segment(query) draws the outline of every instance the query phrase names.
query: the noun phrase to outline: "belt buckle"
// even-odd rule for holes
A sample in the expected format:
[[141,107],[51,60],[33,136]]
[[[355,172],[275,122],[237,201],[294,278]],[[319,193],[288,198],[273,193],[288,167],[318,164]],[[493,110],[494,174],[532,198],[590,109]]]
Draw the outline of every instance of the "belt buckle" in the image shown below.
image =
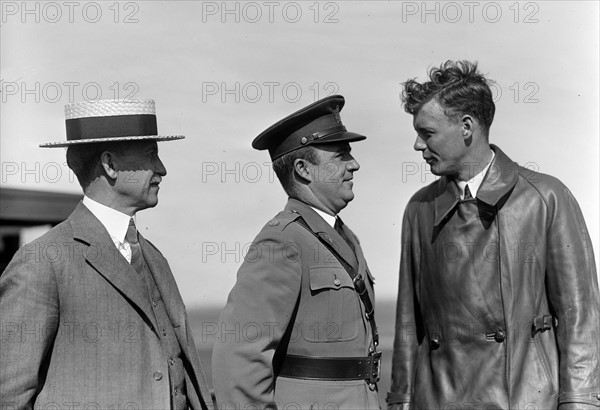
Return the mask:
[[369,380],[368,378],[369,387],[373,390],[376,384],[380,379],[381,369],[381,358],[382,352],[376,352],[371,353],[372,361],[371,370],[369,374]]

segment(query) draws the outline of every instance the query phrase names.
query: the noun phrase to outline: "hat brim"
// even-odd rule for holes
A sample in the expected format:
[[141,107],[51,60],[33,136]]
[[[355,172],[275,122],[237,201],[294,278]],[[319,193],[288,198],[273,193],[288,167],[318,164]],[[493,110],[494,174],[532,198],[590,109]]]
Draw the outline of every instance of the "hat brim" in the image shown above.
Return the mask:
[[186,137],[182,135],[170,135],[168,136],[137,136],[115,137],[100,138],[88,139],[82,139],[66,141],[54,142],[40,144],[39,147],[45,148],[49,148],[68,147],[74,145],[108,142],[114,142],[137,141],[144,140],[165,141],[169,141],[183,139]]
[[365,140],[367,137],[363,135],[351,132],[345,131],[335,133],[319,139],[311,141],[308,145],[315,145],[331,143],[340,142],[353,142]]

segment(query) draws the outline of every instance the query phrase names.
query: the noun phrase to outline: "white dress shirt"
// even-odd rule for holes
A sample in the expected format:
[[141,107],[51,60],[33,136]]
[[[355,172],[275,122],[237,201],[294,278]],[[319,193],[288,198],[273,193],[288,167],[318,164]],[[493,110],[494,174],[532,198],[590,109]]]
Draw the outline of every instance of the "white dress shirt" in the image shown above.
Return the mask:
[[326,213],[322,211],[321,210],[311,206],[312,209],[320,216],[333,228],[337,218],[337,216],[333,216]]
[[468,184],[470,192],[473,198],[475,198],[479,189],[490,166],[492,162],[495,157],[495,153],[492,151],[492,157],[490,161],[483,170],[476,175],[468,181],[464,181],[456,180],[457,185],[459,189],[461,199],[464,199],[465,192],[465,188]]
[[84,195],[83,203],[102,224],[108,232],[116,247],[129,263],[131,263],[131,255],[132,251],[130,245],[125,239],[131,216],[128,215],[99,203]]

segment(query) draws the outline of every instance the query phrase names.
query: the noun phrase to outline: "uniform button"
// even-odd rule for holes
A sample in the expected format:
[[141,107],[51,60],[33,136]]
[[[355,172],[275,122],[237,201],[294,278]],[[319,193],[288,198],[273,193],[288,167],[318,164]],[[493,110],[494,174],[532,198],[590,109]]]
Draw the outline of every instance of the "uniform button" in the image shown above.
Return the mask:
[[506,337],[505,332],[501,329],[495,333],[495,334],[494,338],[497,343],[503,343]]
[[600,395],[599,393],[596,397],[599,401],[600,399]]
[[341,281],[340,280],[336,278],[333,282],[335,286],[339,286],[338,287],[341,285]]
[[436,337],[437,338],[432,338],[430,341],[430,349],[433,350],[437,350],[440,346],[440,342],[438,338]]
[[166,329],[165,331],[163,328],[162,334],[165,338],[167,335]]
[[170,358],[169,360],[169,364],[172,366],[174,366],[175,362],[173,358]]
[[163,376],[161,372],[159,371],[155,371],[157,372],[154,372],[153,376],[154,380],[158,381],[162,380]]
[[152,301],[152,303],[153,307],[157,307],[157,302],[156,301]]

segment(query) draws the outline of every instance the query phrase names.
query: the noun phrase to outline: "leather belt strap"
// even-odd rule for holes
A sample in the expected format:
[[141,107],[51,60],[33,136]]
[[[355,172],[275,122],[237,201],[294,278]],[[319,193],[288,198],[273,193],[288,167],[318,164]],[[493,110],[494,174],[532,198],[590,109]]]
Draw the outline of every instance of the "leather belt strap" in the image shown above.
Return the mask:
[[335,256],[345,269],[354,283],[355,289],[365,308],[365,316],[372,330],[373,343],[376,348],[379,344],[379,337],[374,315],[374,307],[367,290],[362,275],[357,272],[352,266],[345,261],[333,247],[333,246],[314,233],[307,224],[302,217],[295,220],[298,223],[311,233]]
[[377,352],[367,357],[315,357],[287,354],[283,360],[282,366],[278,376],[303,379],[324,380],[365,380],[369,383],[377,383],[380,376],[380,364],[381,352]]

